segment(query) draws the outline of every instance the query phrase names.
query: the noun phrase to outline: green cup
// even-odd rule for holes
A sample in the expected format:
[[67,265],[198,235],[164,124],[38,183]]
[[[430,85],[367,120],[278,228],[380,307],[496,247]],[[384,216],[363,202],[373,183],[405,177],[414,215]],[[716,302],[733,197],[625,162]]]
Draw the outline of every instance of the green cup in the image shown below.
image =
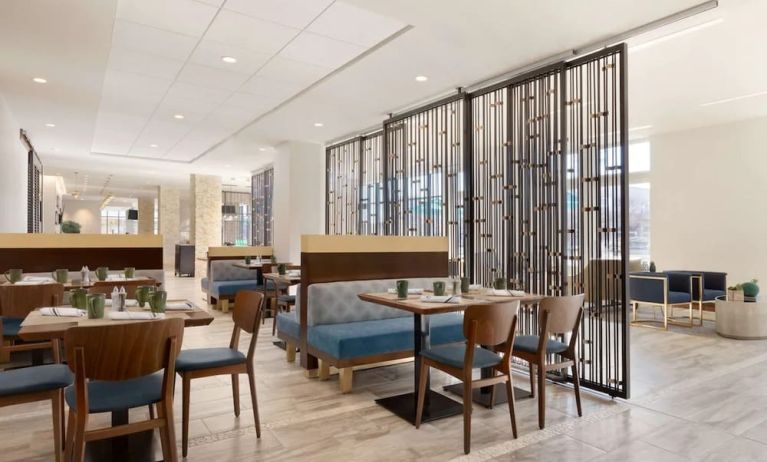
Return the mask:
[[505,278],[504,277],[500,277],[495,279],[493,284],[493,288],[497,290],[506,290],[507,288],[507,282]]
[[89,319],[101,319],[104,317],[105,301],[106,294],[100,293],[98,294],[91,294],[87,295],[87,313]]
[[67,269],[57,269],[51,273],[53,278],[56,282],[64,284],[68,282],[69,278]]
[[124,269],[124,275],[126,279],[131,279],[135,277],[135,268],[133,267],[128,267]]
[[396,289],[397,295],[399,299],[406,299],[408,296],[408,281],[406,280],[399,280],[397,281],[396,282]]
[[451,281],[452,289],[452,294],[454,295],[458,295],[462,293],[460,285],[460,281],[456,279],[455,279]]
[[461,292],[464,293],[468,293],[470,289],[470,279],[467,277],[462,277],[460,278],[460,282]]
[[166,307],[167,295],[167,291],[155,291],[149,295],[149,300],[148,300],[152,313],[165,313]]
[[435,281],[433,284],[433,292],[435,296],[444,296],[445,294],[445,282],[443,281]]
[[71,290],[70,295],[70,303],[73,307],[78,308],[83,310],[87,309],[87,297],[88,293],[87,289],[82,288],[79,288]]
[[246,256],[244,260],[246,265],[250,265],[252,260],[252,257],[248,256]]
[[9,269],[4,273],[7,280],[12,284],[13,284],[22,280],[23,274],[23,270],[21,269]]
[[286,265],[284,264],[280,264],[277,266],[278,270],[278,274],[283,275],[285,275],[287,270]]
[[141,286],[137,287],[135,294],[139,307],[144,308],[145,304],[149,301],[150,294],[155,290],[155,286],[148,286],[144,285],[146,286]]
[[98,267],[95,272],[96,275],[99,281],[105,281],[107,278],[109,269],[107,268],[109,267]]

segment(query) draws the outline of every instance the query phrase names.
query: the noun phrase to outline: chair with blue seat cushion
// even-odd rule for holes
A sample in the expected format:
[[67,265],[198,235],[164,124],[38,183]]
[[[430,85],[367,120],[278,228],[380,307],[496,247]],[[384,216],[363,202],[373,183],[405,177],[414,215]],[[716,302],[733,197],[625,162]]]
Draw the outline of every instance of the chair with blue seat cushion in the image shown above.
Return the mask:
[[[65,334],[64,341],[69,366],[74,373],[74,384],[65,389],[65,399],[70,409],[67,437],[68,460],[79,462],[84,461],[84,450],[86,442],[155,429],[159,429],[164,461],[177,461],[177,456],[173,412],[173,389],[176,359],[183,337],[184,321],[178,317],[161,320],[70,328]],[[133,408],[153,405],[157,407],[157,417],[151,414],[149,420],[122,424],[106,429],[100,428],[92,430],[88,428],[90,414],[108,412],[122,414]]]
[[[47,400],[51,399],[54,440],[54,457],[56,462],[63,461],[62,443],[64,430],[63,421],[64,416],[62,390],[72,383],[72,375],[67,365],[57,364],[50,364],[0,372],[0,407]],[[60,348],[59,341],[55,339],[54,344],[56,349]]]
[[0,304],[4,316],[0,316],[0,363],[10,361],[11,353],[23,351],[46,350],[52,347],[51,342],[19,343],[18,335],[23,319],[31,312],[40,307],[47,307],[58,306],[64,302],[64,288],[62,284],[55,283],[35,285],[0,284]]
[[[296,305],[296,296],[287,294],[277,295],[276,308],[277,306],[276,314],[285,313],[290,312],[292,307]],[[272,334],[274,337],[277,323],[276,324],[276,317],[272,327]]]
[[[466,342],[458,345],[449,345],[433,347],[422,351],[417,402],[417,408],[415,426],[420,427],[427,390],[426,386],[429,368],[433,367],[463,381],[463,397],[471,397],[473,389],[492,385],[491,400],[491,408],[494,403],[496,384],[505,382],[509,406],[513,437],[517,437],[515,413],[515,404],[510,364],[510,351],[514,341],[519,301],[509,303],[469,306],[465,312],[463,320],[463,333]],[[467,455],[470,451],[472,399],[464,399],[463,407],[464,427],[464,451]],[[479,368],[492,370],[489,377],[476,380],[472,378],[472,371]],[[491,348],[501,345],[505,345],[501,352],[503,356],[479,345]]]
[[[534,398],[536,391],[536,376],[538,384],[538,399],[539,429],[545,429],[545,385],[546,375],[548,371],[572,368],[572,380],[574,387],[578,416],[582,416],[580,393],[579,373],[578,369],[579,363],[576,348],[576,344],[583,313],[584,293],[575,296],[548,297],[541,300],[538,310],[538,335],[519,336],[514,341],[512,355],[528,362],[529,366],[531,394]],[[568,344],[551,338],[555,336],[560,337],[570,337]]]
[[703,304],[708,303],[714,303],[718,297],[722,297],[726,296],[727,284],[727,273],[721,272],[706,271],[686,270],[673,272],[677,273],[687,273],[691,274],[692,303],[698,305],[698,315],[697,320],[699,325],[703,325]]
[[[197,378],[225,375],[231,376],[235,416],[239,417],[240,412],[239,391],[239,374],[248,374],[257,438],[260,438],[260,424],[255,386],[254,359],[255,348],[258,334],[259,320],[261,316],[264,296],[262,292],[247,290],[236,293],[233,315],[234,327],[229,347],[195,349],[185,350],[180,353],[176,362],[176,369],[182,380],[182,456],[186,457],[188,450],[188,438],[191,380]],[[247,356],[238,351],[240,332],[242,330],[251,335]]]
[[[689,326],[693,325],[692,296],[692,273],[676,271],[661,272],[638,272],[629,274],[629,297],[632,310],[632,324],[640,326],[653,327],[653,324],[661,323],[666,331],[669,323],[678,323],[673,316],[673,307],[678,306],[684,306],[688,311]],[[639,304],[652,306],[660,308],[663,316],[662,321],[644,319],[640,321],[637,317]]]

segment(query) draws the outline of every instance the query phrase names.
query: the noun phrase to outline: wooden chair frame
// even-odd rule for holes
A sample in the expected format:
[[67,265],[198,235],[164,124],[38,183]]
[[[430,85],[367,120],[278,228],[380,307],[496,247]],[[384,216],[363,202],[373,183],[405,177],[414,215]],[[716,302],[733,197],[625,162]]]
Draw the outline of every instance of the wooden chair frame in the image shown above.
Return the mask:
[[[471,306],[466,310],[464,318],[464,334],[467,338],[463,368],[457,368],[437,362],[427,357],[422,357],[421,365],[415,426],[419,428],[422,420],[428,368],[433,367],[461,380],[464,385],[463,395],[464,447],[465,454],[469,454],[470,450],[471,431],[472,389],[492,386],[491,408],[495,400],[495,385],[505,382],[513,437],[517,438],[517,431],[513,382],[511,371],[510,352],[515,337],[519,302],[513,302],[504,304],[482,305]],[[492,367],[492,376],[484,379],[472,379],[474,352],[478,345],[490,347],[501,345],[500,349],[504,359],[497,365]],[[507,333],[495,331],[494,326],[509,324],[509,319],[503,320],[504,310],[514,310],[510,320],[510,327]]]
[[[239,417],[240,413],[239,374],[248,374],[257,438],[261,437],[261,432],[257,401],[254,365],[254,356],[258,335],[259,323],[263,307],[263,295],[260,291],[250,290],[237,292],[233,314],[234,326],[229,348],[238,350],[240,331],[243,330],[251,334],[251,338],[245,362],[234,365],[185,371],[179,371],[182,381],[182,456],[186,457],[188,450],[188,435],[191,383],[192,379],[222,375],[231,375],[235,417]],[[255,311],[250,307],[255,306]]]
[[[579,360],[577,352],[577,339],[583,315],[583,294],[574,296],[547,298],[541,301],[539,309],[539,340],[536,353],[531,353],[520,350],[512,350],[512,355],[526,361],[529,365],[531,396],[535,398],[536,378],[538,383],[538,403],[539,429],[545,429],[545,387],[546,375],[547,371],[560,370],[571,366],[578,416],[582,416],[578,367]],[[574,303],[578,299],[578,309],[574,323],[568,332],[551,332],[550,327],[550,311],[560,309],[559,305],[563,303]],[[553,334],[571,333],[567,351],[558,354],[564,361],[547,363],[547,356],[556,356],[547,354],[547,343]],[[568,309],[568,306],[561,309]]]
[[[32,311],[43,306],[59,306],[63,300],[64,288],[62,284],[43,284],[39,285],[25,285],[15,286],[7,285],[2,289],[3,293],[1,305],[6,306],[3,312],[3,316],[18,318],[23,318]],[[54,347],[51,341],[15,344],[16,337],[7,338],[3,334],[3,322],[0,317],[0,363],[9,363],[11,353],[17,352],[52,349],[55,355],[54,362],[60,362],[58,358],[60,347]],[[42,292],[37,299],[31,295],[38,291]],[[22,292],[18,297],[8,291]]]

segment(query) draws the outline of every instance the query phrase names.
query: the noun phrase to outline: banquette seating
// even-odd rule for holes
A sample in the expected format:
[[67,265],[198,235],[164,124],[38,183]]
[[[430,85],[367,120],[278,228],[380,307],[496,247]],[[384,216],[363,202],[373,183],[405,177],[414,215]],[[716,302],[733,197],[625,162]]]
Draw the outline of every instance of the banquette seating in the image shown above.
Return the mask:
[[208,277],[202,278],[201,282],[202,290],[208,294],[209,303],[215,303],[222,311],[227,312],[229,308],[229,301],[234,299],[237,292],[241,290],[263,290],[263,286],[257,278],[257,272],[253,270],[245,268],[240,268],[234,265],[242,260],[216,260],[209,262],[209,270]]
[[[353,367],[409,357],[413,355],[414,339],[412,315],[404,311],[372,304],[359,299],[357,294],[369,292],[385,292],[395,286],[395,280],[369,280],[322,283],[311,284],[307,289],[307,335],[308,353],[318,358],[320,363],[319,379],[328,379],[330,365],[339,369],[341,393],[351,392]],[[437,345],[463,341],[463,316],[459,313],[431,315],[431,345]],[[289,313],[279,313],[277,319],[278,336],[287,342],[288,361],[294,361],[295,349],[300,342],[300,324],[297,309]],[[427,288],[432,286],[434,278],[408,279],[410,288]]]

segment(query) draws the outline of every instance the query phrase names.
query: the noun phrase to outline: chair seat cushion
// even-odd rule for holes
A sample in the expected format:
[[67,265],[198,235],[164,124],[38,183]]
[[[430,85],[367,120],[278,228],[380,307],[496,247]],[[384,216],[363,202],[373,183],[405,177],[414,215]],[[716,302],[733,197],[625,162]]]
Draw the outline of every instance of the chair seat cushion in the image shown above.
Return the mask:
[[276,318],[277,326],[277,331],[278,331],[296,339],[300,338],[300,324],[297,318],[297,313],[293,311],[286,313],[278,313]]
[[[163,371],[150,375],[123,381],[100,381],[96,380],[88,382],[88,395],[89,413],[95,413],[110,412],[134,408],[159,402],[162,397],[162,391]],[[70,385],[65,390],[65,400],[70,408],[76,408],[76,396],[75,385]]]
[[73,381],[73,377],[68,366],[60,364],[45,365],[23,368],[0,372],[0,396],[19,395],[24,394],[41,392],[59,389],[71,385]]
[[[404,317],[345,323],[316,325],[308,327],[307,340],[310,345],[338,359],[346,359],[369,356],[379,354],[413,350],[413,317]],[[431,316],[431,343],[435,345],[465,341],[463,330],[463,316],[459,313],[448,313]]]
[[704,292],[703,301],[713,301],[717,299],[715,298],[722,296],[722,297],[726,295],[726,292],[724,291],[712,289],[704,289]]
[[669,291],[668,298],[668,303],[670,304],[685,303],[689,303],[691,300],[691,296],[688,292],[683,292]]
[[281,295],[277,297],[278,302],[283,302],[291,304],[295,304],[296,299],[296,295]]
[[228,348],[201,348],[199,349],[182,350],[177,357],[176,362],[176,369],[178,372],[227,366],[244,363],[247,357],[241,352]]
[[[524,335],[522,336],[517,336],[514,341],[513,349],[523,351],[529,353],[537,353],[539,338],[537,335]],[[548,338],[547,345],[547,353],[552,354],[564,352],[568,349],[568,345],[562,342]]]
[[218,281],[210,283],[209,294],[217,298],[220,296],[232,296],[241,290],[263,290],[264,286],[259,284],[257,280]]
[[[443,364],[462,369],[464,365],[464,359],[466,352],[466,344],[456,344],[454,345],[447,345],[435,347],[421,352],[422,356]],[[501,363],[502,357],[495,353],[480,347],[476,347],[474,353],[473,364],[473,368],[484,368],[494,366]]]
[[208,290],[209,286],[209,279],[206,277],[205,277],[201,279],[201,287],[204,292],[205,292]]
[[16,337],[21,327],[22,319],[18,318],[14,318],[2,316],[0,318],[2,321],[2,332],[3,336],[12,337]]

